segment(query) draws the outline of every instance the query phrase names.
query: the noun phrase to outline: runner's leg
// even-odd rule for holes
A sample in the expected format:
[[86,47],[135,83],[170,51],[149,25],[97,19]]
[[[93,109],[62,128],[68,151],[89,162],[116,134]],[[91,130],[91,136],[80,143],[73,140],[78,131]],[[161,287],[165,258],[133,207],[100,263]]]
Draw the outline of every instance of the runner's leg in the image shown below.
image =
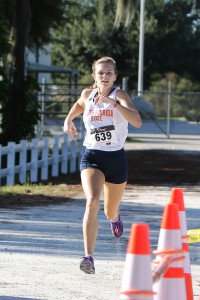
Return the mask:
[[126,182],[119,184],[115,184],[107,182],[105,182],[104,187],[104,211],[107,218],[111,221],[111,220],[114,221],[117,219],[119,212],[119,208],[122,197],[126,186]]
[[100,170],[93,168],[87,168],[89,169],[84,169],[81,173],[81,179],[83,188],[86,198],[86,207],[84,216],[83,221],[83,233],[84,241],[85,255],[89,254],[93,256],[95,244],[98,231],[98,222],[97,217],[99,209],[100,199],[101,194],[105,180],[105,178],[103,174]]

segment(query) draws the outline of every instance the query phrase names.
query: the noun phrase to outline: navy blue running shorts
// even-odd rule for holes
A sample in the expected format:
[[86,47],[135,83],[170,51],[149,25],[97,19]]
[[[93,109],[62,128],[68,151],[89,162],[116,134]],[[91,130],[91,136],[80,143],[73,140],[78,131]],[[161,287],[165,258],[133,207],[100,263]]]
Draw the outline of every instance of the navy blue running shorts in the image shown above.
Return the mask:
[[108,151],[95,150],[91,149],[86,149],[85,152],[82,157],[80,164],[80,171],[83,171],[84,169],[93,168],[101,170],[105,176],[105,181],[110,183],[119,184],[127,181],[128,177],[128,167],[127,158],[125,152],[126,151],[122,148],[121,150],[108,152]]

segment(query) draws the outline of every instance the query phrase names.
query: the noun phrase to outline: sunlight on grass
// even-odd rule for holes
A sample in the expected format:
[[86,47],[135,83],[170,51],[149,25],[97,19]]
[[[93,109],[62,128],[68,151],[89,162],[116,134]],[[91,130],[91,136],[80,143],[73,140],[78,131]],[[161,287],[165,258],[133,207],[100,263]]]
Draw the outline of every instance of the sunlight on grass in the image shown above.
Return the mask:
[[132,137],[127,137],[126,142],[129,143],[142,143],[144,142],[138,139],[136,139]]
[[67,197],[75,195],[79,193],[80,192],[80,188],[76,187],[75,189],[73,185],[61,184],[54,185],[50,183],[48,184],[28,184],[22,185],[6,186],[2,186],[0,190],[0,196],[9,195],[19,195],[26,194],[35,195],[39,194],[41,195],[58,196]]

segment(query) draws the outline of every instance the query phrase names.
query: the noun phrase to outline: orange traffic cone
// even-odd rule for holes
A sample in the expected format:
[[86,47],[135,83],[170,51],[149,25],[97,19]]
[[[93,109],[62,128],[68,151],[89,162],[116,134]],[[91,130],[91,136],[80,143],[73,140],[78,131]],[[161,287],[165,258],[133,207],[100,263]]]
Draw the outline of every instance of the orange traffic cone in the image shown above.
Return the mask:
[[152,289],[153,284],[152,280],[151,267],[150,246],[149,237],[149,228],[147,224],[132,224],[130,236],[127,251],[121,289],[119,292],[119,299],[123,299],[135,300],[139,299],[144,300],[153,300],[154,293]]
[[185,257],[183,255],[184,251],[182,250],[181,235],[179,218],[178,209],[178,205],[169,203],[165,206],[162,219],[160,231],[157,251],[152,252],[157,255],[155,260],[158,262],[162,260],[165,255],[170,255],[173,261],[167,270],[162,278],[157,282],[153,286],[156,293],[153,300],[186,300],[186,292],[184,276],[183,263],[180,259]]
[[178,205],[179,215],[180,224],[182,239],[182,249],[185,250],[184,270],[185,280],[187,299],[188,300],[193,300],[193,292],[192,283],[191,270],[190,259],[189,250],[188,239],[187,230],[186,215],[185,210],[183,193],[183,189],[179,188],[174,188],[173,190],[172,188],[170,202]]

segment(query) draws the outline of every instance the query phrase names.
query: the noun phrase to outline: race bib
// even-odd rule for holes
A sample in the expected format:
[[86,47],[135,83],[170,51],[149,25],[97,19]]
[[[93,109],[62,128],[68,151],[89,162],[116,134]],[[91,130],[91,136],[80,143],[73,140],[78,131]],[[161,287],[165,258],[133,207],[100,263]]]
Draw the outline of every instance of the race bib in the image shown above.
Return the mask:
[[102,146],[106,147],[113,146],[117,146],[118,144],[118,140],[115,128],[113,125],[109,125],[111,126],[106,126],[93,129],[90,131],[92,144],[95,148],[95,144],[97,146]]

